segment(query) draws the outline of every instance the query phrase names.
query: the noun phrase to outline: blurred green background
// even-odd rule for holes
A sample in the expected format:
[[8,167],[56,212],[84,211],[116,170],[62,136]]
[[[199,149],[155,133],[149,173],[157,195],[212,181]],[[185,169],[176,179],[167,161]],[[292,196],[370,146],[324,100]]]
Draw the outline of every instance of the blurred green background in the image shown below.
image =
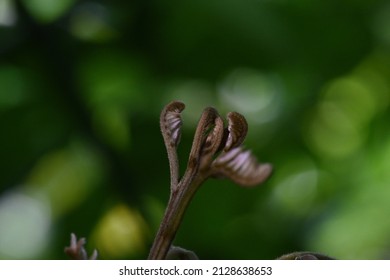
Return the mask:
[[318,251],[341,259],[390,259],[390,109],[390,2],[383,0],[364,1],[252,0],[237,1],[227,0],[154,1],[0,0],[0,259],[67,259],[62,250],[69,242],[71,232],[87,237],[87,249],[98,248],[102,259],[145,259],[163,213],[169,192],[169,171],[165,148],[159,130],[159,114],[165,104],[177,98],[185,103],[183,134],[179,152],[181,167],[185,167],[196,123],[204,107],[215,106],[223,116],[230,111],[238,111],[247,117],[250,129],[245,144],[261,161],[272,162],[275,171],[271,179],[256,189],[243,189],[226,180],[209,180],[199,190],[185,216],[174,244],[196,252],[201,259],[273,259],[285,253],[304,250]]

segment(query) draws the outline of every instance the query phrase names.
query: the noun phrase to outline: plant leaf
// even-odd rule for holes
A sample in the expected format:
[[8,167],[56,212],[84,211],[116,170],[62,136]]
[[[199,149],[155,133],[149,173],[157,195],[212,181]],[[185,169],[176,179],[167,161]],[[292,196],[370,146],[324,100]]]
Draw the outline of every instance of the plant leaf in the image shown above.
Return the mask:
[[257,160],[249,150],[243,150],[242,147],[237,147],[225,152],[221,153],[214,161],[212,165],[211,176],[218,177],[223,177],[228,178],[238,184],[242,186],[249,187],[254,186],[263,182],[271,175],[272,171],[272,166],[267,163],[259,163]]
[[204,169],[209,167],[211,163],[213,157],[220,145],[223,135],[224,128],[223,125],[223,121],[216,110],[211,107],[209,107],[204,110],[200,119],[196,130],[191,150],[188,164],[188,168],[193,169]]
[[242,144],[247,134],[248,129],[248,125],[246,120],[244,116],[236,112],[231,112],[227,114],[228,124],[228,134],[225,145],[224,150],[226,152]]
[[222,118],[218,115],[217,115],[214,121],[214,125],[211,130],[208,134],[203,144],[200,157],[200,164],[199,168],[202,170],[209,168],[212,162],[214,156],[217,152],[220,146],[223,137],[224,131],[224,124]]
[[160,127],[168,155],[169,163],[170,167],[171,183],[171,190],[177,187],[179,179],[179,165],[177,153],[176,149],[180,141],[181,135],[181,129],[182,123],[181,112],[185,109],[185,104],[179,101],[173,101],[165,106],[161,113],[160,118]]
[[160,119],[160,126],[164,136],[166,143],[173,147],[177,147],[180,141],[181,135],[181,128],[182,124],[181,113],[185,107],[184,103],[178,101],[174,101],[166,105],[161,114]]

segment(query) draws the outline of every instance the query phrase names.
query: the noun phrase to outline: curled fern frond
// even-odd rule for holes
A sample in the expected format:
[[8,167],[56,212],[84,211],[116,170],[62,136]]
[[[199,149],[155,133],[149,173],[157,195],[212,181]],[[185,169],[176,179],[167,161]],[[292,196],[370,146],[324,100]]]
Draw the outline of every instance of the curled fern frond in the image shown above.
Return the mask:
[[[211,107],[207,107],[203,112],[197,126],[194,137],[192,147],[190,153],[188,164],[187,171],[198,171],[200,162],[203,157],[209,158],[218,148],[223,135],[223,122],[218,113],[215,109]],[[202,160],[203,163],[206,160]]]
[[211,175],[218,178],[227,178],[238,184],[242,186],[249,187],[257,185],[263,182],[271,175],[272,171],[272,166],[267,163],[259,163],[256,158],[249,150],[245,150],[240,146],[227,151],[222,153],[213,161]]
[[263,182],[271,175],[272,168],[270,164],[259,163],[250,151],[245,151],[241,146],[247,134],[248,125],[243,115],[233,112],[227,114],[228,126],[224,128],[224,123],[217,110],[208,106],[203,112],[198,123],[195,133],[186,170],[183,177],[179,180],[176,148],[180,139],[180,129],[182,124],[180,112],[185,108],[183,103],[174,100],[163,109],[160,120],[161,128],[169,158],[171,174],[171,191],[168,205],[148,257],[150,259],[165,259],[169,252],[182,252],[174,249],[170,251],[171,245],[184,214],[192,198],[203,182],[210,176],[228,178],[242,186],[253,186]]
[[182,123],[181,112],[185,109],[185,104],[179,101],[173,101],[166,106],[161,113],[160,120],[160,126],[163,133],[164,139],[167,144],[173,147],[177,147],[180,141],[181,135],[181,129]]
[[161,113],[160,118],[160,128],[163,136],[164,142],[167,152],[169,161],[171,182],[171,189],[176,189],[179,179],[179,165],[177,153],[176,149],[180,141],[181,135],[181,129],[182,123],[181,112],[185,109],[185,104],[179,101],[173,101],[165,106]]
[[226,152],[233,148],[237,147],[242,144],[247,134],[248,130],[248,125],[246,120],[245,117],[240,114],[236,112],[231,112],[227,114],[228,124],[228,134],[225,145],[224,150]]

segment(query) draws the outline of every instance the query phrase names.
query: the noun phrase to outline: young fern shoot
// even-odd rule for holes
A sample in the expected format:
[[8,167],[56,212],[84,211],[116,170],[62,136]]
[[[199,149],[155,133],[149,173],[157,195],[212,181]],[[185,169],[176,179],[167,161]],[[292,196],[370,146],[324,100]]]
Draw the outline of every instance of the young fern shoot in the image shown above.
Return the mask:
[[224,126],[223,120],[219,115],[216,109],[209,107],[205,108],[201,116],[196,129],[185,173],[179,180],[179,164],[177,154],[177,148],[180,141],[182,121],[181,114],[185,107],[184,102],[174,101],[165,106],[160,116],[160,124],[161,130],[168,155],[171,179],[170,198],[163,218],[150,251],[148,259],[166,259],[184,214],[192,198],[203,182],[209,177],[222,178],[227,178],[244,187],[252,187],[265,181],[272,174],[272,166],[267,163],[259,163],[250,151],[243,149],[241,145],[246,137],[248,126],[244,116],[236,112],[231,112],[227,115],[228,127]]
[[[198,122],[184,175],[180,178],[177,150],[180,141],[182,122],[181,113],[185,107],[184,102],[174,101],[165,106],[160,115],[160,126],[168,156],[170,171],[170,197],[161,223],[149,253],[148,259],[154,260],[171,259],[199,259],[194,252],[172,245],[172,244],[185,212],[189,205],[192,198],[203,182],[208,178],[226,178],[243,187],[252,187],[262,183],[269,178],[272,172],[272,166],[267,163],[260,163],[249,150],[245,150],[242,146],[248,131],[248,125],[245,117],[235,111],[227,114],[227,127],[215,108],[209,107],[205,108]],[[65,248],[65,253],[72,259],[82,260],[91,259],[97,259],[98,255],[96,249],[89,257],[84,247],[86,242],[85,238],[78,239],[72,232],[70,246]],[[333,258],[321,253],[302,251],[283,255],[277,260],[329,260]]]

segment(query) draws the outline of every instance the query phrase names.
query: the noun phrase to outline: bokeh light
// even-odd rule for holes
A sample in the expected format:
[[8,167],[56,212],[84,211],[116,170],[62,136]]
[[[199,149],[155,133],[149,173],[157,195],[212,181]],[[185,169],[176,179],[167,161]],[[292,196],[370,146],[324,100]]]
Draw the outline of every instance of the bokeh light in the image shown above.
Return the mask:
[[280,167],[277,174],[274,179],[275,185],[272,191],[272,195],[270,198],[270,203],[274,204],[274,207],[291,215],[307,215],[307,211],[312,209],[318,195],[318,188],[320,177],[319,171],[316,167],[313,161],[306,157],[302,157],[300,158],[292,158],[288,159],[284,166]]
[[101,218],[92,234],[92,240],[99,245],[101,255],[107,259],[119,259],[127,257],[133,257],[143,255],[147,250],[146,245],[146,241],[149,235],[147,229],[146,223],[140,214],[136,211],[122,204],[118,204],[111,209]]
[[0,1],[0,26],[12,26],[16,21],[16,14],[13,1],[11,0],[4,0]]
[[225,78],[219,87],[219,95],[222,105],[226,108],[240,112],[246,116],[246,117],[253,125],[266,123],[271,121],[277,117],[281,109],[282,92],[280,83],[276,77],[271,75],[266,75],[250,69],[237,69]]
[[3,195],[0,199],[0,257],[3,259],[34,259],[42,257],[44,252],[50,246],[52,219],[50,206],[44,196],[38,197],[30,196],[20,190],[23,187],[18,187],[19,191]]

